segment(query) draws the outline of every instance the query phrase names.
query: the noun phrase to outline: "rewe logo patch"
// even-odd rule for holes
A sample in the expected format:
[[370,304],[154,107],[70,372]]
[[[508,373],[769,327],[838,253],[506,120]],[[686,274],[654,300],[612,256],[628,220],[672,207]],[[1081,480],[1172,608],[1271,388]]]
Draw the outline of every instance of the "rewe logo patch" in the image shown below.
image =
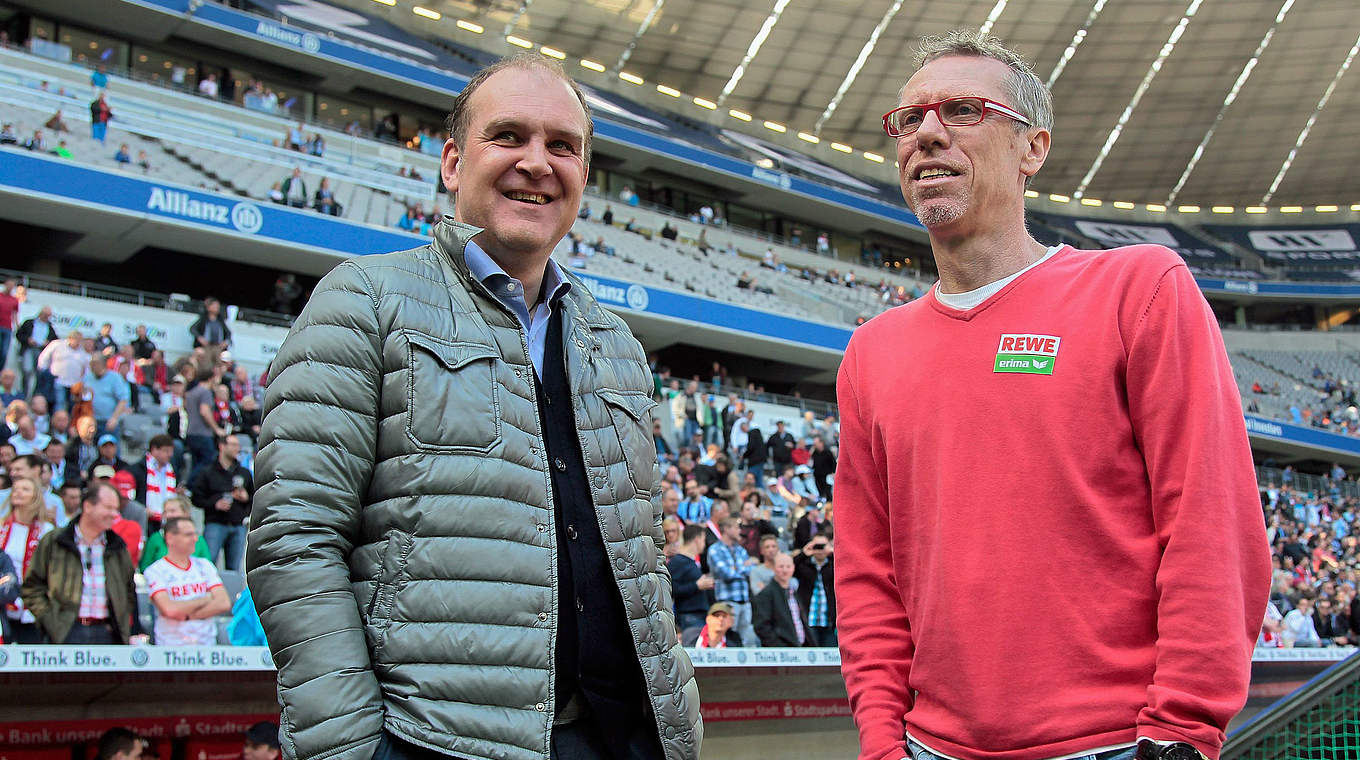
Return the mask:
[[994,373],[1012,373],[1053,375],[1061,339],[1057,336],[1030,334],[1002,334],[994,362]]

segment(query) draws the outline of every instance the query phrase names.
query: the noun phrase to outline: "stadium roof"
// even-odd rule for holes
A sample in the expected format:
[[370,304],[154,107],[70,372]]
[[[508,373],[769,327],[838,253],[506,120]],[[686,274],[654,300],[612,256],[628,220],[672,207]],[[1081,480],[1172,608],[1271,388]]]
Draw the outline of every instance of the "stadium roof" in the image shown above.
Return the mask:
[[[920,37],[962,26],[984,26],[1030,60],[1040,77],[1051,83],[1057,105],[1053,152],[1033,187],[1044,193],[1145,203],[1236,207],[1360,203],[1360,173],[1352,169],[1360,139],[1360,65],[1349,66],[1360,44],[1360,17],[1352,0],[793,0],[416,0],[448,21],[465,20],[486,29],[468,43],[506,53],[516,49],[502,41],[512,34],[526,47],[560,50],[572,66],[582,58],[601,63],[610,77],[622,72],[675,91],[675,109],[700,113],[695,97],[719,106],[704,119],[725,118],[723,126],[760,132],[764,120],[891,158],[893,143],[881,132],[879,116],[893,106]],[[404,7],[414,0],[377,0],[408,19],[413,29],[421,25]],[[749,124],[727,117],[728,108],[754,116]],[[890,165],[863,171],[882,178]]]

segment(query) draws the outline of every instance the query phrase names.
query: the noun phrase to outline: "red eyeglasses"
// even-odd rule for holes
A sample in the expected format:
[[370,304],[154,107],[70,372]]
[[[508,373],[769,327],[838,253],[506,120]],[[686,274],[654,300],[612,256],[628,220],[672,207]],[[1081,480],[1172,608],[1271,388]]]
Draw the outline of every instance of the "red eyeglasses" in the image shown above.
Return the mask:
[[902,106],[886,113],[882,118],[885,131],[890,137],[898,138],[911,135],[918,129],[928,112],[934,111],[942,123],[947,126],[971,126],[982,122],[988,111],[997,113],[1029,126],[1033,125],[1027,118],[1014,109],[989,99],[978,97],[955,97],[928,104]]

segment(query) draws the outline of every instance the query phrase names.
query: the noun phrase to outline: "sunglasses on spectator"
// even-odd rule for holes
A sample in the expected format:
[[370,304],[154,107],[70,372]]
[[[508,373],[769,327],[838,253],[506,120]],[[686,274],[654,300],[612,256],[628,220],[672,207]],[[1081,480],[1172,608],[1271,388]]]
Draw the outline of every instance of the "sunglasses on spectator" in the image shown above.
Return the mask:
[[988,112],[998,113],[1028,126],[1033,126],[1027,118],[1014,109],[992,100],[979,97],[955,97],[928,104],[905,105],[888,112],[882,118],[884,129],[890,137],[898,138],[912,135],[924,121],[926,114],[933,111],[945,126],[958,127],[975,125],[983,121]]

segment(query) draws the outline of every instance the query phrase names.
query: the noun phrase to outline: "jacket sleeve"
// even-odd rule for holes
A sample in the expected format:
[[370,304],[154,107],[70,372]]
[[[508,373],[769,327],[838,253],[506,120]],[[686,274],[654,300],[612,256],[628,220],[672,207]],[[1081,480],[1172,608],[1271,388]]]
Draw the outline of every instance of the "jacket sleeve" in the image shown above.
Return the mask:
[[695,566],[692,570],[674,570],[668,562],[666,566],[670,574],[672,581],[673,598],[687,597],[698,593],[697,581],[700,576]]
[[26,608],[34,615],[38,624],[51,634],[47,619],[53,611],[48,595],[48,574],[51,556],[55,542],[56,531],[52,531],[41,540],[36,548],[29,568],[23,580],[20,590],[20,595]]
[[248,584],[277,665],[282,753],[287,760],[339,759],[370,760],[379,740],[384,720],[383,697],[371,663],[363,625],[351,586],[347,560],[358,539],[363,499],[373,472],[376,453],[380,390],[383,373],[377,304],[370,281],[356,264],[346,261],[321,280],[273,362],[255,470],[257,481],[246,560]]
[[[867,410],[861,407],[855,360],[856,342],[853,338],[841,366],[837,384],[838,405],[841,413],[841,450],[835,486],[837,528],[836,555],[842,558],[833,582],[840,604],[836,620],[847,692],[860,739],[860,760],[899,760],[906,755],[904,717],[913,704],[909,685],[914,649],[910,626],[893,574],[892,545],[882,537],[888,534],[889,504],[881,446],[875,446],[874,428]],[[815,570],[807,556],[800,556],[796,565],[800,578],[799,599],[805,606],[809,602]],[[866,378],[864,382],[890,382],[890,378]]]
[[0,605],[7,605],[18,599],[20,587],[23,579],[19,578],[12,561],[6,553],[0,551]]
[[775,581],[771,581],[752,601],[752,609],[753,629],[762,646],[773,646],[778,644],[771,598],[771,593],[767,593],[770,587],[779,587]]
[[1269,595],[1270,562],[1264,523],[1239,395],[1217,323],[1188,269],[1177,259],[1156,284],[1150,299],[1129,317],[1126,378],[1130,417],[1151,485],[1153,525],[1162,554],[1155,585],[1158,592],[1156,664],[1146,703],[1137,718],[1138,735],[1156,740],[1189,742],[1211,759],[1218,756],[1229,720],[1245,705],[1252,653]]

